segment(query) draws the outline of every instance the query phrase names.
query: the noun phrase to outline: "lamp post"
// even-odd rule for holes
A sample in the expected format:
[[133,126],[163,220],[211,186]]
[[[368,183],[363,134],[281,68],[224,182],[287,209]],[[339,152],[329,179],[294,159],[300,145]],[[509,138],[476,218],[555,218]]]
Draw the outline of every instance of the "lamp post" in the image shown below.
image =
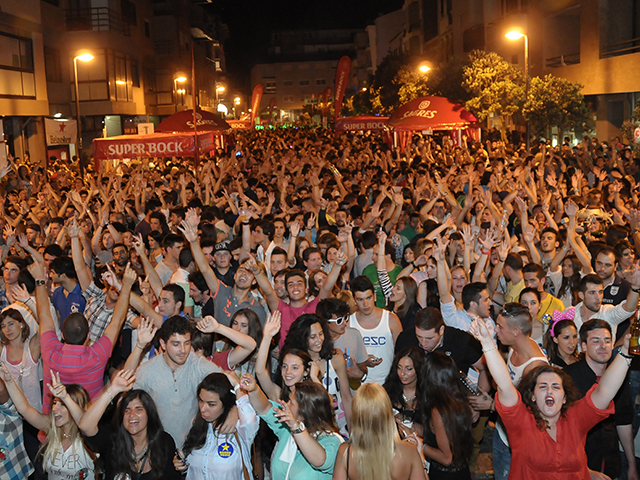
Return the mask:
[[78,151],[77,153],[79,164],[80,173],[83,178],[84,175],[84,171],[82,163],[82,132],[80,112],[79,91],[78,83],[77,62],[79,60],[85,62],[93,60],[94,56],[89,53],[85,53],[74,57],[73,61],[74,65],[74,78],[75,92],[76,108],[77,130],[77,141]]
[[421,65],[420,65],[418,70],[422,73],[426,73],[432,69],[428,66],[429,65],[423,64]]
[[186,77],[181,75],[175,78],[174,77],[174,82],[175,110],[176,114],[177,112],[177,103],[178,95],[179,91],[177,87],[177,83],[184,83],[187,79]]
[[234,98],[234,106],[233,108],[234,112],[234,119],[237,119],[237,110],[240,105],[241,101],[241,99],[239,96]]
[[[525,101],[527,100],[529,91],[529,43],[528,36],[521,31],[517,30],[513,30],[506,33],[504,36],[510,40],[519,40],[520,38],[524,38],[524,60],[525,90]],[[529,152],[530,146],[530,121],[527,119],[526,144],[527,152]]]

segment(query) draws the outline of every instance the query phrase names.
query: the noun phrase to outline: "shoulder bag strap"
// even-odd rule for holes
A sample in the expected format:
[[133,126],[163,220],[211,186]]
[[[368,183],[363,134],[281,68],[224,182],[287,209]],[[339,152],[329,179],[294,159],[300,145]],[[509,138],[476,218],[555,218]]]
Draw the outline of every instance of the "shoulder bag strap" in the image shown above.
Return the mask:
[[244,480],[251,480],[250,477],[248,470],[245,464],[243,456],[242,451],[241,441],[236,431],[235,430],[234,435],[234,436],[237,442],[239,448],[241,460],[242,461],[243,473]]

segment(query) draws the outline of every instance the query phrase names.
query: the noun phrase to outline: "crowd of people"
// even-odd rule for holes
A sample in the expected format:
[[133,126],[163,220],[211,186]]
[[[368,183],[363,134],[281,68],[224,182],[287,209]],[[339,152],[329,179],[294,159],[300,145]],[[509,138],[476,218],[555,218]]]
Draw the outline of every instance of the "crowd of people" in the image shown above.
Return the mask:
[[404,148],[391,148],[379,135],[293,128],[240,133],[234,146],[202,158],[160,158],[102,163],[97,171],[52,159],[46,168],[16,158],[0,168],[2,281],[0,291],[0,479],[98,480],[224,479],[468,480],[476,474],[481,443],[491,434],[494,479],[639,479],[640,375],[636,327],[640,286],[640,162],[618,139],[610,144],[587,137],[573,147],[568,138],[557,148],[542,140],[531,149],[494,140],[453,143],[449,137],[413,136]]

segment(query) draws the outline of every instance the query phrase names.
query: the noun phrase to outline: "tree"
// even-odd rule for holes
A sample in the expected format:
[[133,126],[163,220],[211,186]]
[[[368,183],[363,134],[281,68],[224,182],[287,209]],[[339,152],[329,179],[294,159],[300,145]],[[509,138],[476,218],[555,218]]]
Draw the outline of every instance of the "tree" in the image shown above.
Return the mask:
[[554,126],[558,127],[558,140],[562,139],[566,130],[573,128],[584,123],[588,119],[589,111],[580,92],[583,85],[549,74],[542,78],[536,76],[531,80],[529,93],[523,108],[523,116],[531,122],[532,133],[538,136],[546,136],[547,129]]
[[427,74],[416,69],[412,69],[410,65],[404,65],[398,72],[393,81],[396,84],[400,86],[398,92],[399,104],[402,105],[412,100],[429,95],[430,91],[428,84],[429,78]]
[[428,85],[433,95],[444,97],[456,103],[464,104],[472,97],[469,93],[463,86],[463,68],[469,64],[469,60],[467,56],[463,58],[455,56],[451,58],[444,64],[432,69],[429,73]]
[[380,114],[390,114],[399,104],[399,95],[400,85],[394,82],[398,73],[404,66],[408,64],[408,58],[406,54],[402,54],[390,53],[385,57],[377,68],[375,75],[371,84],[370,93],[371,103],[373,112]]
[[524,77],[523,72],[517,67],[511,64],[495,53],[475,50],[469,54],[470,63],[463,68],[463,86],[473,97],[466,102],[466,108],[470,111],[480,120],[484,120],[491,114],[498,116],[501,122],[500,128],[502,140],[506,142],[506,123],[507,117],[519,111],[524,101],[525,94]]

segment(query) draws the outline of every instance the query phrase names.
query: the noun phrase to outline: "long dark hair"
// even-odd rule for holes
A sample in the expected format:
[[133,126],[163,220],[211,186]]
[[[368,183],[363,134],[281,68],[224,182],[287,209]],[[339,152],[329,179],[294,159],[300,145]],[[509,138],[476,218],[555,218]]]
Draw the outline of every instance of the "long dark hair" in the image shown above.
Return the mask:
[[561,285],[557,294],[558,298],[560,298],[568,293],[571,299],[572,305],[575,305],[575,298],[581,278],[580,272],[582,268],[582,265],[576,255],[570,255],[564,258],[562,263],[564,263],[567,259],[571,261],[572,267],[574,274],[570,277],[563,277]]
[[123,422],[125,411],[129,405],[134,399],[138,399],[146,410],[147,418],[147,437],[149,457],[151,469],[150,473],[152,478],[157,479],[162,478],[167,457],[172,456],[174,452],[166,451],[165,444],[162,439],[164,431],[156,406],[151,396],[144,390],[137,389],[126,392],[120,399],[113,421],[113,427],[114,431],[112,451],[113,455],[112,460],[115,472],[129,474],[130,477],[135,478],[137,474],[132,458],[134,454],[134,446],[132,436],[124,427]]
[[441,352],[433,352],[428,354],[425,360],[422,372],[422,405],[425,425],[427,425],[436,409],[440,415],[449,441],[452,454],[452,467],[459,467],[465,464],[470,458],[473,447],[472,413],[471,408],[461,386],[459,370],[452,358]]
[[566,373],[562,369],[548,365],[542,365],[531,369],[522,379],[518,387],[522,401],[535,418],[538,429],[545,432],[549,426],[548,422],[542,415],[534,399],[534,392],[537,382],[538,377],[544,373],[553,373],[558,375],[561,379],[565,395],[566,402],[562,406],[560,415],[564,416],[566,412],[581,396],[574,384],[571,377]]
[[[400,407],[404,409],[408,407],[403,398],[403,386],[397,372],[398,364],[401,359],[406,357],[411,359],[417,376],[416,393],[422,392],[422,372],[425,356],[422,350],[416,347],[407,347],[399,352],[394,358],[390,371],[383,386],[389,395],[392,405],[396,408]],[[416,410],[421,409],[422,400],[421,396],[417,394],[417,405]]]
[[403,289],[405,293],[406,298],[404,302],[397,311],[397,315],[401,321],[402,321],[409,311],[417,301],[418,286],[413,278],[409,276],[410,277],[402,277],[397,279],[397,282],[401,283]]
[[[276,375],[276,383],[281,385],[280,399],[284,401],[289,401],[291,393],[290,387],[285,384],[282,377],[282,365],[285,357],[289,354],[296,356],[301,359],[304,369],[310,371],[312,359],[307,352],[308,351],[297,348],[283,348],[280,356],[278,368]],[[308,380],[308,372],[303,378],[303,380]]]
[[333,408],[333,401],[323,386],[313,381],[304,381],[296,384],[294,395],[298,404],[299,414],[301,415],[310,434],[326,432],[331,432],[340,433],[336,423]]
[[[232,392],[232,387],[230,382],[224,374],[220,373],[211,373],[197,386],[197,396],[200,397],[200,393],[204,390],[211,393],[217,393],[222,404],[223,410],[220,416],[211,423],[214,429],[225,422],[229,412],[235,404],[235,396]],[[205,446],[208,429],[208,422],[205,421],[200,414],[197,414],[185,441],[183,449],[186,455]]]
[[321,316],[314,314],[302,314],[292,323],[285,340],[283,349],[292,348],[296,348],[308,351],[308,342],[311,326],[318,322],[321,326],[324,336],[324,341],[321,348],[320,357],[325,360],[330,360],[333,355],[333,343],[331,339],[327,322]]
[[[558,364],[558,359],[560,358],[558,345],[553,339],[559,337],[564,329],[572,326],[577,332],[577,328],[573,320],[567,319],[559,321],[551,326],[544,335],[544,347],[547,353],[548,358],[552,364]],[[579,357],[578,348],[576,348],[573,355],[577,360]]]

